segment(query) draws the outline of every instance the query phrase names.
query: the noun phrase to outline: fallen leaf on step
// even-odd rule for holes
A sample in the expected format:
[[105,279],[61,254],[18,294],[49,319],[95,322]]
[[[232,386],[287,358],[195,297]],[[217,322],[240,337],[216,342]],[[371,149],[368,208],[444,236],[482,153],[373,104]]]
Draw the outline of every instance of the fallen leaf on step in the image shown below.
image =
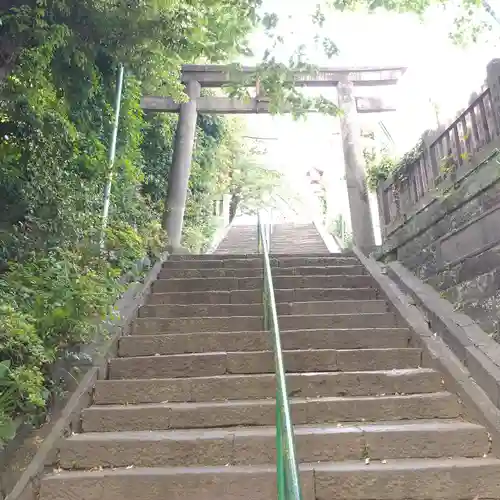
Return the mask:
[[134,465],[130,465],[126,467],[126,469],[130,469],[134,468]]

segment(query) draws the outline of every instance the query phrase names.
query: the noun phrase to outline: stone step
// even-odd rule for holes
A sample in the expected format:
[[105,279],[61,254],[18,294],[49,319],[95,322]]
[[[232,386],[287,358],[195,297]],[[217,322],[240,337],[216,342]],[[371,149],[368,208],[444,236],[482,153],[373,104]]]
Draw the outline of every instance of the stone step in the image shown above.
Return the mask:
[[[139,317],[177,318],[184,317],[190,317],[255,316],[263,316],[263,303],[245,304],[193,304],[149,305],[142,306],[139,310]],[[352,313],[383,313],[388,311],[387,303],[381,300],[359,301],[342,300],[344,301],[321,301],[277,303],[277,311],[279,315],[329,314]]]
[[[263,313],[263,303],[256,302],[251,304],[205,304],[201,303],[181,304],[150,304],[140,307],[138,313],[138,317],[143,318],[149,317],[166,318],[200,317],[247,316],[257,316],[261,317]],[[282,304],[280,311],[285,312],[290,309],[289,304]]]
[[[194,260],[173,260],[169,259],[163,263],[162,268],[163,270],[170,269],[223,269],[227,268],[232,269],[263,269],[263,258],[260,256],[254,256],[251,258],[245,258],[221,259],[219,255],[212,255],[212,259]],[[276,260],[272,261],[272,265],[276,265],[280,262]]]
[[[302,464],[300,474],[303,500],[331,500],[335,498],[354,500],[453,500],[500,499],[500,460],[493,458],[454,458],[450,459],[404,459],[372,462],[368,467],[363,461],[329,462]],[[165,500],[165,492],[168,492],[168,500],[190,500],[197,497],[206,500],[269,500],[276,497],[276,471],[274,465],[258,466],[176,467],[138,468],[54,473],[45,477],[41,484],[40,500],[101,500],[105,491],[105,500]]]
[[[186,305],[193,304],[241,304],[262,303],[262,292],[260,288],[256,290],[228,291],[192,292],[178,292],[152,293],[149,298],[148,302],[150,305],[161,304],[182,304]],[[375,300],[378,296],[378,291],[374,288],[303,288],[301,289],[275,289],[275,294],[276,304],[281,303],[315,301],[358,300]]]
[[[119,339],[118,355],[122,357],[145,356],[206,352],[225,352],[273,350],[273,339],[270,332],[261,331],[253,332],[216,332],[125,336]],[[401,348],[409,347],[410,335],[410,330],[403,328],[372,328],[374,329],[286,330],[281,332],[282,348],[286,350],[323,349]]]
[[[82,411],[82,427],[84,432],[137,431],[242,426],[258,426],[275,425],[275,400],[269,399],[249,400],[176,403],[174,402],[128,405],[93,406]],[[431,419],[451,419],[458,418],[463,410],[456,397],[446,391],[427,394],[354,397],[292,398],[290,402],[291,406],[292,420],[294,424],[318,424],[344,422],[404,420]]]
[[[152,288],[153,293],[176,292],[212,291],[221,290],[229,291],[236,290],[261,290],[263,285],[263,277],[233,278],[223,278],[177,278],[159,279],[153,283]],[[313,276],[309,277],[297,276],[279,276],[273,278],[274,289],[320,288],[372,288],[376,287],[376,283],[372,277],[367,275],[341,275],[337,276]]]
[[[263,275],[263,268],[238,268],[234,269],[228,268],[200,269],[186,269],[164,268],[159,275],[159,279],[177,279],[200,278],[216,278],[221,277],[238,278],[257,277],[262,279]],[[323,266],[277,267],[272,269],[272,278],[282,276],[337,276],[352,275],[357,276],[366,274],[365,268],[360,265],[347,265],[345,266],[335,266],[327,267]]]
[[340,301],[318,301],[294,302],[287,304],[277,304],[277,310],[279,315],[315,315],[334,314],[373,313],[383,313],[389,310],[387,302],[383,300],[344,300]]
[[326,314],[284,315],[280,317],[279,323],[280,329],[286,330],[299,329],[331,329],[354,328],[381,328],[405,326],[402,321],[396,314],[387,312],[385,313],[368,313],[346,314]]
[[[136,467],[246,465],[274,464],[276,460],[275,434],[277,429],[270,427],[168,431],[138,431],[76,434],[62,441],[59,448],[59,465],[64,469],[90,469],[96,467],[126,467],[132,464]],[[488,435],[483,426],[461,421],[439,421],[410,421],[402,423],[360,423],[346,425],[298,426],[294,428],[297,457],[301,462],[314,462],[350,460],[364,460],[368,457],[373,460],[404,458],[481,457],[489,451]]]
[[368,274],[363,265],[349,265],[327,266],[312,266],[293,267],[280,267],[272,268],[272,278],[282,276],[338,276],[347,275],[356,276]]
[[[305,252],[311,254],[319,254],[328,255],[328,251],[326,245],[322,242],[319,243],[315,242],[310,243],[301,241],[300,247],[297,247],[297,254],[301,254]],[[273,244],[270,249],[271,253],[281,253],[289,250],[289,249],[294,247],[294,239],[292,239],[283,244]]]
[[[184,261],[188,260],[192,261],[207,260],[222,260],[229,259],[227,260],[255,259],[256,255],[253,253],[240,253],[238,254],[223,255],[209,254],[186,254],[170,255],[168,259],[170,261]],[[278,260],[295,259],[321,259],[342,258],[340,259],[349,258],[355,258],[354,254],[344,253],[330,253],[326,255],[323,253],[311,253],[305,252],[301,253],[275,253],[271,252],[271,257]]]
[[[217,332],[246,331],[262,331],[263,321],[261,317],[253,316],[240,316],[224,317],[206,317],[166,318],[139,318],[133,321],[132,333],[136,335],[145,335],[161,333]],[[297,329],[331,329],[354,328],[381,328],[402,326],[402,322],[394,313],[359,313],[357,314],[293,315],[284,315],[279,318],[280,329],[286,330]]]
[[[245,374],[274,373],[275,369],[274,352],[269,351],[223,352],[147,356],[143,357],[112,358],[109,362],[109,379],[191,377],[212,376],[228,374]],[[413,348],[386,349],[344,349],[292,350],[283,352],[285,369],[290,372],[331,371],[350,371],[416,368],[421,364],[421,350]]]
[[[198,402],[274,398],[276,393],[275,373],[270,374],[230,375],[207,377],[156,379],[101,380],[96,382],[94,397],[94,404],[100,405],[174,402]],[[416,368],[412,369],[375,371],[287,373],[286,378],[289,397],[308,397],[357,396],[428,393],[442,391],[443,383],[440,373],[428,368]]]
[[[244,259],[232,258],[218,258],[221,256],[213,256],[212,259],[192,260],[168,260],[162,265],[163,269],[237,269],[244,268],[246,269],[263,267],[263,256],[255,256]],[[280,268],[308,266],[319,266],[323,267],[360,265],[359,259],[352,257],[334,257],[324,256],[322,257],[299,257],[271,258],[270,262],[273,269]]]
[[400,500],[404,499],[421,500],[433,499],[446,500],[472,500],[480,498],[500,498],[500,484],[498,480],[500,469],[500,460],[493,458],[463,458],[447,459],[421,459],[391,460],[387,463],[375,462],[368,467],[359,462],[331,463],[318,464],[314,466],[316,500],[330,500],[333,491],[340,498],[348,498],[354,500],[368,500],[374,498],[378,500]]
[[[314,236],[307,234],[297,234],[294,236],[287,236],[283,238],[273,238],[270,247],[270,252],[280,254],[288,252],[291,254],[317,254],[328,255],[329,252],[323,240],[318,236]],[[230,255],[245,252],[258,254],[257,236],[251,235],[249,237],[227,240],[221,243],[214,253],[216,255]],[[295,243],[300,240],[300,244]]]

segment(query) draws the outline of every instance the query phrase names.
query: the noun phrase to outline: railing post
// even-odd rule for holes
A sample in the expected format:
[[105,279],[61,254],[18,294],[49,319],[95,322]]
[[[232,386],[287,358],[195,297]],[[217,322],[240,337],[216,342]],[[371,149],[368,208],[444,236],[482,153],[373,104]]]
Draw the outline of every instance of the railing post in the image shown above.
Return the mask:
[[[387,195],[384,188],[384,182],[380,182],[377,188],[376,196],[377,195],[378,210],[380,229],[382,241],[383,242],[385,241],[387,225],[391,218],[388,210]],[[342,237],[344,238],[343,230],[342,232]]]
[[257,234],[257,252],[258,254],[262,253],[262,249],[261,232],[261,222],[260,211],[258,214],[257,228],[256,226]]
[[491,130],[491,135],[496,137],[500,135],[500,59],[492,59],[487,66],[487,84],[489,88],[491,97],[491,109],[493,117],[493,130]]
[[275,436],[276,443],[276,461],[277,483],[277,500],[285,500],[286,496],[285,489],[286,491],[286,482],[284,458],[282,453],[280,453],[284,446],[283,439],[282,418],[279,389],[276,393],[276,438]]
[[436,159],[431,148],[432,142],[434,135],[429,131],[425,131],[422,137],[423,147],[423,151],[424,167],[427,173],[427,189],[433,188],[435,179],[439,174],[439,170]]

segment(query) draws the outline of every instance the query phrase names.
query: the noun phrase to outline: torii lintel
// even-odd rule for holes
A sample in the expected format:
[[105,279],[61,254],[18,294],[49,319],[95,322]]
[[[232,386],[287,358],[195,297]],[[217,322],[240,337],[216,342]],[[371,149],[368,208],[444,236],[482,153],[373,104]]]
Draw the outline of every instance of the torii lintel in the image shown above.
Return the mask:
[[[334,86],[343,81],[350,81],[356,86],[375,86],[396,84],[408,68],[401,66],[366,66],[361,67],[345,67],[319,68],[309,73],[297,71],[292,73],[294,83],[299,86],[319,87],[324,86]],[[185,84],[190,81],[198,81],[202,87],[221,87],[228,84],[245,84],[252,87],[257,83],[253,77],[256,73],[256,68],[247,66],[201,65],[184,65],[182,69],[182,80]]]

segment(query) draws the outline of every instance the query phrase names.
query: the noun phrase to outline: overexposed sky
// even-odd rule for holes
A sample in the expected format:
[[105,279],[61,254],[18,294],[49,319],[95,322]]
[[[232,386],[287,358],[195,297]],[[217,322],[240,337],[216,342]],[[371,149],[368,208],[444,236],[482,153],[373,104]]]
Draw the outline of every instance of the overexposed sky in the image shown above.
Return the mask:
[[[408,70],[398,85],[383,89],[398,100],[398,112],[360,115],[362,126],[383,120],[395,141],[397,151],[403,153],[415,144],[421,132],[436,125],[436,116],[429,99],[439,104],[441,121],[452,119],[457,111],[467,106],[470,92],[480,91],[486,75],[486,64],[498,54],[498,43],[490,41],[463,49],[453,45],[448,35],[452,25],[452,17],[437,10],[429,13],[422,22],[416,15],[381,12],[376,14],[330,12],[321,33],[326,34],[337,44],[340,54],[329,60],[321,48],[314,45],[313,38],[318,29],[311,21],[310,15],[314,12],[316,1],[264,0],[264,10],[278,13],[279,19],[278,27],[286,42],[275,52],[278,59],[286,60],[300,44],[305,44],[309,62],[320,66],[337,67],[353,66],[400,65],[407,66]],[[333,205],[338,205],[338,211],[347,214],[347,197],[342,179],[344,167],[337,119],[313,114],[305,121],[294,122],[290,116],[249,115],[245,117],[249,135],[273,138],[277,140],[263,142],[268,151],[264,162],[271,167],[286,172],[292,183],[301,186],[306,172],[316,166],[325,169],[330,185],[330,197]],[[246,64],[255,63],[269,45],[269,40],[263,32],[255,34],[251,41],[256,59],[241,60]],[[309,90],[336,100],[335,88]],[[493,4],[500,12],[500,1],[496,0]],[[373,95],[378,91],[372,88]]]

